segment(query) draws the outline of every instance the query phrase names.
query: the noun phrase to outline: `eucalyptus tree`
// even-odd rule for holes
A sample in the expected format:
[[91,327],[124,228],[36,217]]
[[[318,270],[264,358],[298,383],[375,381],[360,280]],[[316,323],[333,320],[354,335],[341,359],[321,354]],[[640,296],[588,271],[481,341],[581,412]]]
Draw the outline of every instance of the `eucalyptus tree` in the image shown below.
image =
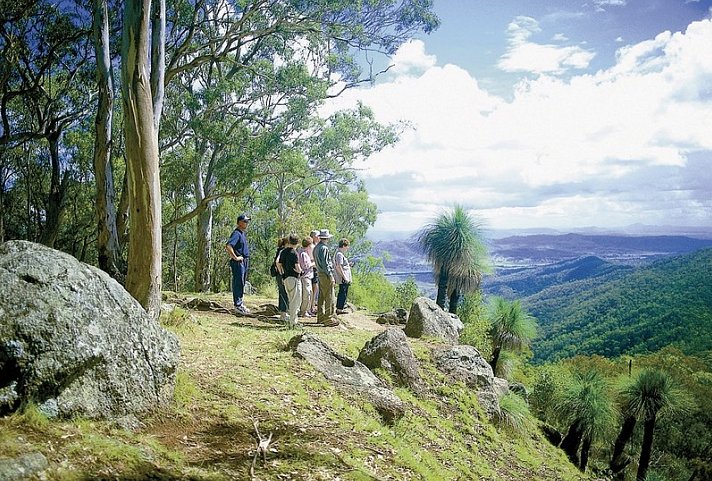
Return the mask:
[[589,371],[583,374],[575,375],[572,383],[566,387],[558,407],[559,412],[569,426],[567,433],[562,441],[561,446],[571,461],[578,466],[581,471],[586,470],[592,444],[594,440],[604,435],[615,420],[615,413],[608,383],[597,371]]
[[2,93],[0,108],[2,127],[0,134],[0,147],[13,148],[32,141],[46,141],[49,164],[49,182],[41,204],[33,207],[43,212],[43,223],[39,241],[49,246],[55,246],[60,228],[67,194],[73,176],[72,157],[64,150],[63,139],[66,133],[89,115],[90,109],[87,100],[91,95],[88,85],[91,50],[82,16],[67,11],[67,5],[44,1],[37,1],[6,5],[0,29],[1,49],[4,57],[0,78]]
[[445,212],[438,216],[434,222],[426,226],[417,237],[417,241],[421,246],[433,268],[437,283],[437,295],[436,302],[441,308],[445,307],[446,300],[449,296],[449,309],[450,313],[456,313],[461,294],[478,290],[483,274],[489,269],[487,251],[482,234],[479,222],[461,206],[455,206],[451,212]]
[[[220,0],[213,2],[186,2],[175,6],[168,14],[166,89],[171,92],[182,90],[184,103],[168,97],[172,135],[162,135],[162,146],[188,150],[194,166],[193,208],[165,225],[166,230],[195,218],[198,241],[195,274],[196,288],[202,290],[208,287],[212,213],[215,202],[222,198],[243,196],[252,182],[275,182],[278,224],[283,226],[295,209],[289,208],[294,196],[313,193],[318,185],[344,184],[354,179],[348,175],[355,158],[382,148],[395,140],[392,129],[379,126],[365,107],[320,120],[316,109],[327,98],[364,80],[355,60],[357,54],[379,51],[390,53],[417,30],[429,31],[438,25],[429,2],[380,0],[355,9],[351,2],[329,0],[312,2],[246,1],[238,6]],[[332,89],[338,80],[340,89]],[[368,80],[376,74],[369,72]]]
[[529,315],[518,300],[510,301],[500,297],[493,297],[488,306],[488,317],[490,321],[490,337],[492,341],[492,359],[490,364],[496,374],[502,350],[520,351],[527,347],[536,334],[536,319]]
[[151,25],[151,0],[127,0],[124,8],[122,42],[122,100],[124,119],[125,152],[127,165],[130,218],[130,231],[128,249],[128,270],[126,280],[126,288],[140,303],[153,318],[160,314],[161,282],[162,223],[158,139],[156,124],[154,118],[156,92],[152,90],[152,77],[161,74],[161,69],[156,67],[157,60],[150,57]]

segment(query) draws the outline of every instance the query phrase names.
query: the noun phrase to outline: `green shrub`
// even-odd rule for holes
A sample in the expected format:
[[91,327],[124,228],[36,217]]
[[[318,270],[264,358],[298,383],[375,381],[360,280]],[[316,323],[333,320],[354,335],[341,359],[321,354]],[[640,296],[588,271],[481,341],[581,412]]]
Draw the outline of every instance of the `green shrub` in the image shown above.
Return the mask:
[[511,393],[507,393],[499,399],[500,409],[500,415],[497,421],[499,425],[516,432],[524,432],[527,427],[527,420],[532,418],[526,401],[518,395]]

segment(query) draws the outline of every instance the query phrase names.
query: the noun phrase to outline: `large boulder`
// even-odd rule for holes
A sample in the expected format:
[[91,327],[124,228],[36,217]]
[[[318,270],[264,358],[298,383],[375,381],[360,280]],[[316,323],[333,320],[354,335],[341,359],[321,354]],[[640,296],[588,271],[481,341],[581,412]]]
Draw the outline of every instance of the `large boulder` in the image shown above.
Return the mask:
[[178,338],[149,317],[137,301],[120,285],[103,271],[78,261],[70,255],[33,243],[22,241],[11,241],[0,245],[0,413],[10,412],[25,402],[34,402],[49,416],[101,418],[123,418],[149,410],[172,399],[179,354]]
[[418,363],[408,343],[405,335],[400,328],[392,328],[382,332],[367,342],[359,354],[358,361],[362,363],[371,369],[382,368],[391,374],[395,382],[416,392],[422,391],[423,385],[418,369]]
[[455,315],[444,311],[433,301],[425,297],[418,297],[413,302],[404,332],[408,337],[417,338],[425,336],[433,337],[442,339],[451,344],[455,344],[458,342],[460,333],[463,330],[464,326],[460,319]]
[[458,345],[434,351],[434,360],[437,368],[454,380],[460,381],[475,390],[481,407],[490,418],[497,418],[500,414],[499,399],[508,392],[508,381],[495,377],[489,364],[473,346],[465,345]]
[[295,356],[303,359],[310,363],[338,388],[364,395],[369,399],[386,423],[391,424],[403,416],[405,409],[404,403],[378,378],[363,364],[345,356],[335,351],[315,335],[307,332],[293,337],[288,343]]

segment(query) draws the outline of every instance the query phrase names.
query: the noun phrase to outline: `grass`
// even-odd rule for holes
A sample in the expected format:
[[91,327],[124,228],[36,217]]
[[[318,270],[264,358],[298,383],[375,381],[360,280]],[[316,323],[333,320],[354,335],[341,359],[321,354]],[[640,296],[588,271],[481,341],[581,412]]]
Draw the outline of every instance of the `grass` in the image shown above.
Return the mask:
[[[175,403],[140,420],[146,425],[134,433],[104,422],[86,420],[48,421],[34,407],[0,420],[0,450],[6,457],[39,450],[48,458],[51,467],[45,474],[46,480],[97,479],[183,479],[211,481],[248,479],[256,443],[254,423],[265,437],[271,433],[273,439],[266,463],[258,462],[255,467],[255,480],[444,480],[467,479],[506,480],[565,480],[586,479],[532,428],[533,423],[525,423],[521,432],[498,428],[483,415],[474,392],[462,384],[449,382],[430,362],[430,341],[411,340],[411,345],[419,362],[428,393],[419,397],[404,388],[395,388],[396,394],[410,406],[404,418],[392,426],[384,426],[374,408],[363,398],[337,390],[319,373],[285,349],[295,331],[285,331],[275,325],[252,325],[230,315],[192,312],[175,314],[166,324],[181,337],[182,359],[176,380]],[[335,349],[355,359],[366,341],[377,333],[370,329],[309,328]],[[256,306],[269,299],[248,298]],[[196,322],[180,321],[192,317]]]

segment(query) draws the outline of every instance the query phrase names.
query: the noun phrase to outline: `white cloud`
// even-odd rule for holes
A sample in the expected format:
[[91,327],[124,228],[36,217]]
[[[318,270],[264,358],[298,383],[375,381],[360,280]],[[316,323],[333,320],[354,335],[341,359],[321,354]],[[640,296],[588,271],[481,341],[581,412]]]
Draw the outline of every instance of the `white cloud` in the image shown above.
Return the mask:
[[[701,222],[700,212],[712,212],[711,173],[700,156],[712,163],[712,88],[712,57],[708,54],[712,39],[712,21],[706,20],[691,24],[685,33],[661,33],[655,39],[620,48],[614,67],[565,80],[548,74],[518,84],[513,99],[508,102],[485,91],[474,77],[456,65],[432,65],[417,76],[411,69],[371,88],[347,91],[329,109],[352,105],[359,99],[372,107],[379,121],[409,120],[414,128],[404,134],[400,143],[368,159],[362,167],[369,191],[381,210],[377,230],[415,230],[431,219],[437,212],[458,202],[472,207],[488,219],[490,227],[501,228],[542,226],[569,227],[592,225],[617,226],[638,222],[667,223]],[[697,158],[695,175],[683,175],[691,157]],[[525,31],[513,32],[526,43]]]
[[411,40],[402,45],[397,51],[392,60],[394,65],[393,72],[397,74],[416,74],[421,73],[433,67],[436,63],[436,56],[426,54],[424,42],[420,40]]
[[[530,17],[519,16],[510,23],[507,30],[509,37],[509,47],[498,63],[499,68],[508,72],[522,72],[561,74],[572,68],[581,69],[587,68],[596,54],[577,46],[560,46],[549,44],[540,44],[529,41],[530,37],[541,30],[537,21]],[[559,41],[566,38],[559,34],[555,39]]]

